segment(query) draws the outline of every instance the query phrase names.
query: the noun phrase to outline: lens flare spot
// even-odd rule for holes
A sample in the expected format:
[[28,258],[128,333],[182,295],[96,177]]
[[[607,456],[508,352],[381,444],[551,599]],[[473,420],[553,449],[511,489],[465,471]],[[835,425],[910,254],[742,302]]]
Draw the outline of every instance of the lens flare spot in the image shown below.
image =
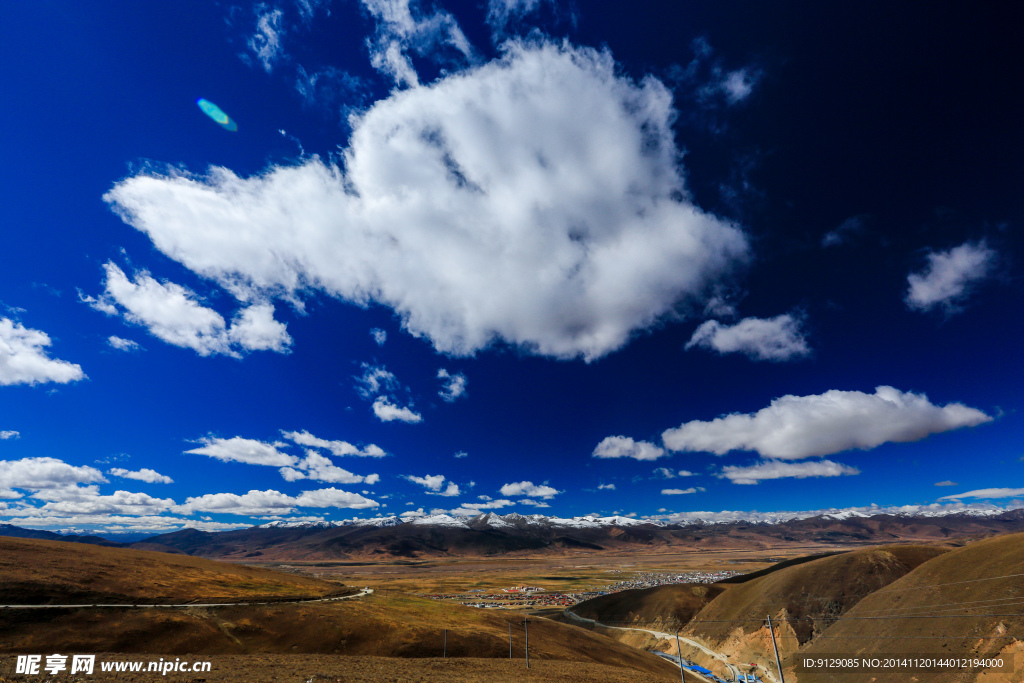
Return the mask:
[[199,107],[207,116],[227,130],[234,132],[238,130],[237,124],[221,109],[216,104],[204,98],[198,98],[196,102]]

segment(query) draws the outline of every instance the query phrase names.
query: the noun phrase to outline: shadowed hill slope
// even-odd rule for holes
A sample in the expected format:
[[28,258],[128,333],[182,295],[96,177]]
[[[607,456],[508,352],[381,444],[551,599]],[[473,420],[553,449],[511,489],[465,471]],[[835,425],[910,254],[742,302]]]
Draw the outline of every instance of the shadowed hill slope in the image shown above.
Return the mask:
[[923,563],[949,550],[930,546],[888,546],[860,550],[819,559],[785,568],[730,588],[709,603],[691,622],[687,631],[711,643],[720,643],[740,633],[757,631],[766,615],[784,615],[791,621],[789,625],[797,642],[790,641],[784,648],[792,650],[806,642],[867,595],[902,577]]
[[217,562],[200,558],[139,550],[35,539],[0,537],[0,604],[168,603],[181,602],[230,602],[259,599],[280,599],[313,598],[344,594],[352,591],[336,583],[269,570]]
[[[1014,534],[979,541],[932,559],[902,578],[866,596],[800,653],[809,655],[853,653],[863,657],[886,655],[933,655],[976,658],[1002,657],[1016,662],[1015,671],[985,673],[981,668],[930,673],[916,676],[931,683],[952,683],[956,681],[971,681],[1016,683],[1024,679],[1024,549],[1024,534]],[[863,674],[816,673],[809,680],[825,683],[841,683],[864,680]],[[878,677],[879,681],[910,681],[910,673],[895,673],[888,677]],[[797,674],[801,682],[808,676]]]
[[636,626],[658,630],[674,630],[683,626],[724,590],[722,586],[702,584],[675,584],[643,589],[627,590],[587,600],[571,608],[573,613],[585,618],[595,620],[603,624],[618,626]]

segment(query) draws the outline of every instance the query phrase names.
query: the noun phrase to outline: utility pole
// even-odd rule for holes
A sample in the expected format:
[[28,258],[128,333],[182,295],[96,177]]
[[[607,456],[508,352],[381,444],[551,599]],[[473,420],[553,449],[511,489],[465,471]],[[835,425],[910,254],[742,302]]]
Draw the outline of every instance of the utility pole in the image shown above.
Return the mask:
[[767,616],[767,623],[772,639],[773,647],[778,670],[780,683],[785,683],[776,642],[774,632],[769,614]]
[[528,639],[528,614],[524,619],[525,643],[526,667],[530,668],[529,658]]
[[679,661],[680,672],[681,682],[685,683],[685,677],[684,679],[682,660],[681,647],[678,632],[678,628],[675,633],[676,640],[677,644],[677,653]]
[[446,658],[447,632],[447,629],[444,629],[444,641],[443,658]]
[[508,622],[509,638],[509,659],[511,660],[513,657],[512,634],[511,626],[511,622],[512,621]]

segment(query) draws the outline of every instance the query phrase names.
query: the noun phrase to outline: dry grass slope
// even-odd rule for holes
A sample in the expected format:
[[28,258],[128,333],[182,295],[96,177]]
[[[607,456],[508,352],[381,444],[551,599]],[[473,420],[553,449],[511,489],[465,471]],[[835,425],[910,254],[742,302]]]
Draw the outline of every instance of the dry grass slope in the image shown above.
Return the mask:
[[573,607],[572,611],[581,617],[593,619],[604,624],[619,626],[635,626],[657,630],[672,631],[685,625],[710,602],[725,590],[722,586],[701,584],[675,584],[645,589],[627,590],[587,600]]
[[[981,683],[1020,683],[1024,675],[1024,575],[1024,534],[1013,534],[979,541],[934,558],[904,577],[866,597],[801,653],[812,656],[824,653],[851,653],[869,657],[878,654],[935,654],[951,656],[1016,658],[1014,672],[986,673],[982,671],[931,673],[917,677],[930,683],[973,681]],[[800,682],[842,683],[864,680],[863,674],[816,674],[813,678],[802,674]],[[877,681],[910,681],[910,673],[877,676]]]
[[336,583],[264,569],[222,563],[188,556],[47,540],[0,537],[0,604],[172,603],[181,602],[230,602],[258,599],[291,599],[345,594],[352,591]]

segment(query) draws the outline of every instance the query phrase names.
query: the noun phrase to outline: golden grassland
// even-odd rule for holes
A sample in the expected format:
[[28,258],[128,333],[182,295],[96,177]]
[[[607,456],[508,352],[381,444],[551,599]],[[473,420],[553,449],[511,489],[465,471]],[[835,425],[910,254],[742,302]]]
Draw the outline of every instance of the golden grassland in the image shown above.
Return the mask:
[[309,576],[272,571],[268,569],[223,563],[188,556],[47,540],[0,537],[0,604],[166,603],[198,601],[203,602],[232,602],[245,600],[313,598],[343,594],[351,591],[338,583]]

